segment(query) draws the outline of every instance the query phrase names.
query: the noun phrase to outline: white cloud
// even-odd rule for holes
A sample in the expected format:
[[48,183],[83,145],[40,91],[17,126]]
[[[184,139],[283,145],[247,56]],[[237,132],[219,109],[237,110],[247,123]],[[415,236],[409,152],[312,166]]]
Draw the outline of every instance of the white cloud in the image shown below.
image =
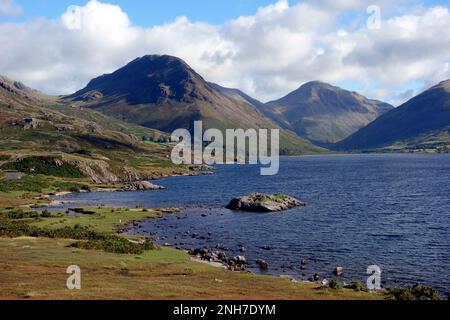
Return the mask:
[[[190,22],[186,17],[180,17],[171,23],[147,28],[134,26],[120,7],[93,0],[84,5],[71,7],[57,20],[35,20],[24,23],[0,25],[0,72],[47,92],[56,94],[69,93],[79,89],[95,76],[112,71],[138,56],[149,54],[170,54],[182,58],[208,80],[228,86],[237,87],[262,100],[277,98],[307,81],[320,80],[335,83],[355,83],[366,95],[395,102],[410,95],[410,83],[420,81],[426,86],[450,77],[450,34],[443,31],[450,30],[450,11],[445,7],[426,8],[414,6],[411,10],[384,19],[380,30],[368,30],[362,17],[367,19],[365,7],[371,2],[347,0],[333,1],[320,0],[321,6],[311,0],[291,6],[284,0],[260,9],[252,16],[239,17],[220,25]],[[350,9],[359,13],[358,18],[342,24],[341,17]],[[393,9],[383,2],[387,10]],[[407,96],[398,92],[408,92]]]
[[0,0],[0,16],[15,16],[21,13],[23,9],[12,0]]

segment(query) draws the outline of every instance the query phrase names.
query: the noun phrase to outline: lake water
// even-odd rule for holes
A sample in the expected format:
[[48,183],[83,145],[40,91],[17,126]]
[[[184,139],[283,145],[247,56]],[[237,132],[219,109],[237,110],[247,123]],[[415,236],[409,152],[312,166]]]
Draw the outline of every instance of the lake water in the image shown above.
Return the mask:
[[[176,206],[184,209],[180,214],[144,222],[130,232],[160,237],[159,242],[177,245],[185,249],[203,247],[213,248],[218,245],[229,248],[228,256],[245,255],[252,271],[259,272],[254,260],[263,259],[269,263],[269,274],[290,275],[298,279],[309,279],[315,272],[330,279],[335,266],[343,266],[345,270],[344,281],[360,280],[365,282],[367,266],[376,264],[382,269],[382,285],[408,285],[419,282],[431,285],[446,293],[450,288],[450,155],[398,154],[369,154],[365,155],[339,155],[288,157],[281,158],[279,174],[275,176],[260,176],[259,167],[247,165],[219,166],[213,176],[175,177],[161,180],[156,183],[166,186],[168,190],[156,191],[120,193],[88,193],[68,195],[60,198],[65,201],[74,201],[77,206],[88,205],[143,206],[152,207]],[[305,201],[307,206],[279,213],[265,214],[234,212],[223,208],[233,197],[244,195],[251,192],[285,193]],[[304,258],[308,263],[305,270],[301,269],[300,262]],[[201,240],[190,237],[191,233],[199,233]],[[240,243],[248,249],[243,254],[239,250]],[[269,245],[273,250],[264,250]]]

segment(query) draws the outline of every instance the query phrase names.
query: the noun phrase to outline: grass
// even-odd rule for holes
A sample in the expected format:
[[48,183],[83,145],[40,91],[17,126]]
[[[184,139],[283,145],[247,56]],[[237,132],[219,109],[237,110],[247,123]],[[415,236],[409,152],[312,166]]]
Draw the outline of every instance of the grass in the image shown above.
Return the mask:
[[147,210],[144,208],[135,209],[102,207],[86,207],[84,208],[77,208],[89,213],[94,212],[94,214],[90,214],[72,217],[67,216],[62,218],[57,217],[44,219],[35,220],[31,222],[31,225],[42,228],[46,228],[55,229],[65,227],[73,227],[77,225],[83,227],[90,228],[98,232],[111,233],[119,232],[127,225],[135,221],[142,220],[159,216],[161,213],[156,210]]
[[[139,255],[125,255],[70,248],[71,240],[31,238],[0,238],[0,282],[2,286],[0,293],[0,299],[250,299],[380,299],[379,295],[343,290],[338,292],[319,288],[319,285],[310,283],[295,283],[283,278],[253,275],[246,273],[233,273],[227,270],[192,261],[185,253],[171,249],[165,249],[149,251]],[[81,283],[82,289],[73,291],[66,289],[66,268],[71,265],[78,265],[81,269]]]
[[[157,210],[97,207],[82,209],[96,213],[75,217],[26,217],[18,221],[34,230],[45,230],[45,234],[36,234],[44,237],[30,238],[28,231],[14,235],[21,237],[0,237],[0,282],[2,286],[0,293],[0,299],[381,299],[380,295],[350,290],[330,290],[313,283],[293,282],[284,278],[265,276],[258,276],[246,273],[235,273],[206,264],[192,261],[186,253],[167,248],[145,251],[145,250],[121,252],[121,248],[131,243],[117,233],[126,225],[134,221],[158,216],[166,210]],[[65,286],[67,278],[66,268],[71,265],[79,265],[82,273],[82,290],[69,291]],[[73,238],[92,239],[76,242],[63,238],[68,237]],[[152,249],[148,242],[145,249]]]

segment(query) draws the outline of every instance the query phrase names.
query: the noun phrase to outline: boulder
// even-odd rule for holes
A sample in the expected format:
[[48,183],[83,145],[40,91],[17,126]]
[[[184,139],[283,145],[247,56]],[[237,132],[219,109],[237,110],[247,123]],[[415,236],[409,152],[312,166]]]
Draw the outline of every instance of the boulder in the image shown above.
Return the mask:
[[239,265],[243,265],[247,264],[246,258],[243,256],[236,256],[233,260],[235,264]]
[[344,271],[344,268],[339,266],[335,268],[333,272],[335,274],[333,275],[339,276],[343,275]]
[[246,258],[243,256],[237,256],[232,259],[229,259],[228,262],[228,269],[232,271],[245,271],[247,263]]
[[259,269],[263,271],[268,270],[268,263],[265,261],[261,259],[257,259],[259,260],[256,260],[256,264],[261,268]]
[[226,207],[228,209],[240,211],[259,212],[276,212],[290,209],[291,208],[301,206],[305,206],[305,203],[287,195],[283,195],[279,194],[271,195],[259,193],[252,193],[252,194],[238,198],[233,199]]
[[137,181],[135,182],[127,183],[124,189],[127,191],[134,191],[153,190],[158,190],[165,189],[165,187],[157,185],[154,184],[147,181]]

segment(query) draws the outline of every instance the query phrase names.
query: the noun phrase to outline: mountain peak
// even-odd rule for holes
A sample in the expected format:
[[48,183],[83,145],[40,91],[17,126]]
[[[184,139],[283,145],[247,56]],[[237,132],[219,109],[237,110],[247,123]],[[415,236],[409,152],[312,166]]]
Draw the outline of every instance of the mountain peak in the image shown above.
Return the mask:
[[304,84],[294,91],[282,98],[268,103],[264,110],[265,114],[283,126],[294,131],[299,135],[305,137],[318,144],[326,144],[341,140],[368,124],[382,114],[392,109],[391,105],[366,98],[358,93],[346,90],[321,81],[312,81]]
[[182,102],[189,102],[193,99],[205,99],[206,91],[208,86],[204,79],[199,75],[183,60],[173,56],[165,55],[146,55],[130,62],[123,67],[110,74],[103,75],[90,81],[87,87],[66,98],[78,101],[91,102],[106,96],[113,100],[126,100],[130,105],[141,104],[150,104],[169,99],[173,101]]

